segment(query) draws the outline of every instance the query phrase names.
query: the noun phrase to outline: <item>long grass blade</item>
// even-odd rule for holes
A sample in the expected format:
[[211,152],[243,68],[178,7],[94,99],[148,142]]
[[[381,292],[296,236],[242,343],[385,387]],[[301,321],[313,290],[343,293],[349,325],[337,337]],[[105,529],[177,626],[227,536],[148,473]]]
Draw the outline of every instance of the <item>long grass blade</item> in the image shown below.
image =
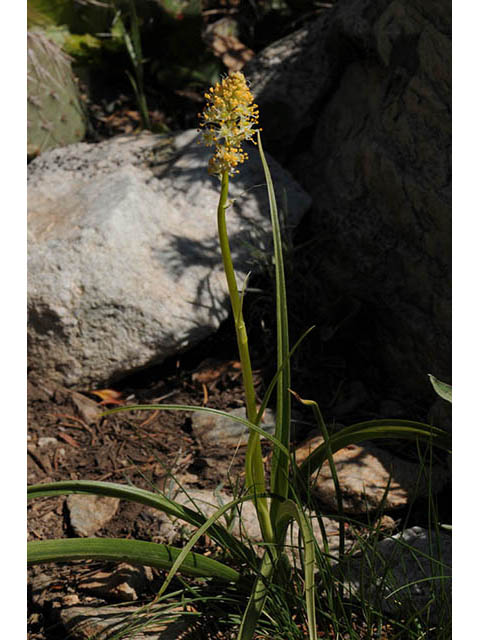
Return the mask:
[[[318,405],[319,404],[312,400],[303,399],[296,393],[292,391],[292,394],[303,404],[312,408],[316,421],[319,427],[324,440],[325,450],[325,454],[328,461],[334,485],[336,496],[338,513],[340,517],[339,528],[339,559],[343,558],[345,546],[345,527],[342,494],[333,456],[330,443],[330,437],[324,420]],[[339,595],[342,596],[341,590]]]
[[[396,438],[419,441],[433,444],[450,452],[451,444],[451,436],[442,430],[419,422],[398,420],[376,420],[357,424],[345,428],[330,437],[329,444],[333,453],[351,444],[356,444],[368,440],[391,438]],[[325,441],[313,451],[300,466],[297,478],[304,486],[311,474],[321,467],[327,458],[327,446]]]
[[289,353],[288,358],[277,371],[271,381],[265,393],[264,398],[260,407],[257,413],[256,424],[260,424],[262,418],[274,389],[277,383],[278,379],[287,363],[292,357],[300,345],[309,334],[316,326],[312,326],[303,333]]
[[300,507],[291,500],[286,500],[279,505],[277,516],[277,523],[284,531],[292,519],[296,520],[304,542],[304,563],[305,585],[305,598],[306,604],[309,636],[309,640],[316,640],[317,636],[316,631],[315,592],[314,574],[315,564],[315,542],[311,526]]
[[258,620],[264,608],[268,591],[273,575],[274,564],[272,556],[268,548],[264,554],[260,570],[251,593],[247,607],[244,613],[238,635],[236,640],[251,640],[256,629]]
[[[277,403],[276,428],[275,435],[282,444],[288,450],[290,442],[291,403],[288,391],[290,384],[288,318],[281,232],[273,183],[263,150],[260,133],[258,133],[258,147],[266,179],[271,218],[274,248],[276,300],[277,334],[277,369],[278,373],[277,390]],[[283,497],[288,495],[288,474],[290,457],[281,450],[277,449],[273,453],[271,477],[271,489],[273,494]],[[275,521],[275,514],[278,508],[278,500],[272,500],[271,511],[273,521]]]
[[204,412],[224,417],[236,422],[243,424],[250,429],[254,431],[268,440],[282,451],[285,455],[289,455],[288,448],[281,443],[278,439],[254,423],[246,419],[227,413],[227,412],[207,407],[186,405],[153,404],[155,405],[131,405],[120,407],[116,407],[100,414],[104,416],[123,411],[140,410],[167,410],[191,412]]
[[[208,519],[200,513],[173,501],[160,494],[130,486],[107,482],[77,480],[31,485],[27,490],[27,499],[73,494],[90,494],[108,496],[135,502],[149,506],[189,523],[200,528]],[[256,566],[258,559],[249,547],[233,536],[222,526],[216,523],[209,527],[209,536],[223,548],[231,552],[239,561],[247,562],[251,565]]]
[[200,537],[223,515],[240,504],[247,501],[252,501],[256,498],[252,494],[244,497],[236,499],[228,503],[217,510],[195,533],[185,545],[173,564],[158,594],[158,598],[163,594],[174,577],[176,572],[180,570],[181,566],[184,561],[188,557],[191,550]]
[[[27,561],[29,565],[47,562],[82,560],[90,559],[130,563],[140,565],[149,566],[165,570],[170,569],[182,551],[169,545],[149,542],[123,539],[93,538],[81,538],[77,539],[61,539],[28,542]],[[230,582],[238,582],[241,576],[237,571],[215,560],[190,551],[183,559],[180,571],[186,575],[203,578],[208,577]]]

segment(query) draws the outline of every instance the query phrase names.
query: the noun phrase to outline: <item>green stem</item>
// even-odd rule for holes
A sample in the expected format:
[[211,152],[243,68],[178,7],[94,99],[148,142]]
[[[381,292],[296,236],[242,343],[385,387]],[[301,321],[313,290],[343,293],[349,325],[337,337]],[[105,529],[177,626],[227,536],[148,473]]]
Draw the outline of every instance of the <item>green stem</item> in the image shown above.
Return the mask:
[[[229,182],[228,171],[222,173],[221,193],[217,213],[218,232],[223,262],[235,324],[237,341],[241,365],[246,403],[247,419],[256,424],[257,415],[256,402],[246,328],[243,318],[242,307],[233,266],[227,230],[225,212],[227,204]],[[248,489],[256,493],[266,493],[266,488],[259,434],[250,429],[246,458],[246,480]],[[274,538],[266,498],[258,498],[255,502],[263,537],[265,542],[273,542]]]

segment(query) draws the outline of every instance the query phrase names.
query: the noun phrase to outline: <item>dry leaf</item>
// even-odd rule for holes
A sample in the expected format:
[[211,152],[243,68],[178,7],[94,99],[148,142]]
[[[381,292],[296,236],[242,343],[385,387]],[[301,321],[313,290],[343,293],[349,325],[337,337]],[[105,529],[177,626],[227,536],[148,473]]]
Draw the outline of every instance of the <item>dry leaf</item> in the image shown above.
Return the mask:
[[110,404],[119,405],[123,405],[124,401],[122,393],[111,389],[103,389],[105,390],[91,391],[88,392],[101,398],[99,405],[106,405]]
[[237,361],[221,361],[213,359],[205,359],[192,375],[192,381],[202,384],[206,384],[216,382],[224,375],[230,372],[232,373],[237,372],[241,369],[241,364]]

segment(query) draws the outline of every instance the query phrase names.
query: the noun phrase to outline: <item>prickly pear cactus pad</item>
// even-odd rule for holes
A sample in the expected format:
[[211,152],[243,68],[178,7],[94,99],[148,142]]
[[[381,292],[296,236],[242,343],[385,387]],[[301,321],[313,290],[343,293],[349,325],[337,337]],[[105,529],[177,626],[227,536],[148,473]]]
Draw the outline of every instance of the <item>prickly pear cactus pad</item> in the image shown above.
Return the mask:
[[28,84],[27,103],[27,135],[28,155],[37,155],[47,149],[66,145],[83,139],[86,129],[86,118],[82,108],[78,91],[69,58],[58,46],[39,31],[28,31],[27,36],[28,50],[27,80]]

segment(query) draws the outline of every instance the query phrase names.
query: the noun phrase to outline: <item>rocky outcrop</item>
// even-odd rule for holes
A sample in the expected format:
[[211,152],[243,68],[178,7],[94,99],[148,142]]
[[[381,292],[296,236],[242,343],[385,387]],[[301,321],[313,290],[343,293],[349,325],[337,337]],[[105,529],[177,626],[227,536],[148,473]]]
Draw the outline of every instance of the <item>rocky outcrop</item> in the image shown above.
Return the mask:
[[[206,173],[209,150],[198,144],[195,130],[167,137],[150,134],[118,137],[96,145],[78,144],[44,153],[29,165],[28,204],[29,258],[28,309],[29,367],[67,386],[97,384],[150,365],[191,346],[214,331],[229,313],[229,302],[217,239],[215,214],[219,195],[219,182]],[[250,150],[251,159],[231,182],[228,226],[240,288],[247,271],[255,268],[254,251],[266,251],[270,242],[269,209],[266,188],[253,188],[265,182],[257,149]],[[311,199],[273,159],[270,165],[277,188],[286,190],[291,224],[296,224],[308,207]]]
[[[363,379],[372,382],[372,388],[383,382],[402,397],[430,395],[427,372],[449,380],[451,364],[451,295],[450,290],[451,248],[451,5],[437,0],[339,0],[332,9],[296,33],[267,48],[245,68],[260,107],[265,140],[281,160],[289,158],[288,166],[313,199],[313,212],[308,233],[316,239],[309,250],[311,269],[324,288],[322,306],[341,298],[356,310],[357,320],[349,323],[349,358],[355,348],[359,359],[368,354],[369,367],[363,367]],[[322,325],[322,308],[311,319]]]

